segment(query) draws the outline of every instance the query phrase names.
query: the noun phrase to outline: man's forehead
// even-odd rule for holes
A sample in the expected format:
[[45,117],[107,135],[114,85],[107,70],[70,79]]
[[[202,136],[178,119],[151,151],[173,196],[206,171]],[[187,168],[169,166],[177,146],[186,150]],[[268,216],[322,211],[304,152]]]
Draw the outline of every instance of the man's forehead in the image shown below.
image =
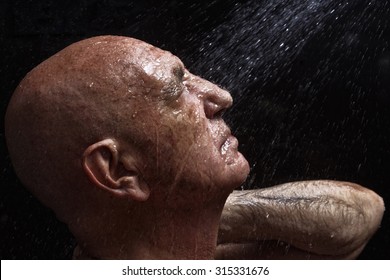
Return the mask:
[[144,73],[140,76],[148,80],[154,81],[158,80],[162,82],[168,82],[173,79],[177,69],[183,69],[184,65],[180,59],[168,51],[163,50],[145,43],[139,43],[134,50],[129,53],[129,54],[135,65],[139,74]]
[[168,68],[179,66],[183,67],[183,63],[179,58],[168,51],[163,50],[159,48],[143,42],[140,42],[136,47],[136,51],[132,54],[137,61],[137,64],[143,67],[147,67],[153,65],[156,67],[159,66],[163,68],[167,67]]

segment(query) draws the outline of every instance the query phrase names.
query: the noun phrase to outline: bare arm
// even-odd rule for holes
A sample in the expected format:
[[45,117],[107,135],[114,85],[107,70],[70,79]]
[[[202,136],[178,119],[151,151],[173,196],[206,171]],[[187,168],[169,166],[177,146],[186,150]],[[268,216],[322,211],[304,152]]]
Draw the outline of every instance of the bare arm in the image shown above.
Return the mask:
[[[329,181],[304,181],[284,184],[270,188],[254,190],[233,192],[229,197],[225,205],[221,219],[217,252],[217,257],[226,257],[233,256],[227,252],[253,249],[253,244],[257,244],[255,250],[262,251],[263,255],[270,255],[266,252],[280,251],[280,241],[288,244],[291,255],[301,258],[308,252],[321,256],[338,256],[338,258],[353,258],[357,256],[380,225],[384,210],[383,199],[370,190],[349,182]],[[277,241],[278,246],[264,246],[264,241]]]

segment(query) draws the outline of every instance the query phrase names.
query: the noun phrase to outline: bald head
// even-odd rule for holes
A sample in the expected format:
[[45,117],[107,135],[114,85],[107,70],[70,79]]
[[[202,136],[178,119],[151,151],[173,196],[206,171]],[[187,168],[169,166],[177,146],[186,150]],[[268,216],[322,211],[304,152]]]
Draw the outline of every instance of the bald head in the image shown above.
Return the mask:
[[[102,243],[110,241],[105,248],[114,248],[113,239],[119,244],[125,241],[116,238],[120,233],[123,238],[132,232],[137,236],[142,232],[147,237],[146,229],[154,228],[151,235],[156,236],[155,224],[161,214],[167,215],[166,220],[172,222],[172,217],[166,213],[186,213],[179,220],[186,221],[191,212],[197,218],[203,211],[208,223],[200,222],[212,236],[210,244],[214,244],[220,214],[225,201],[230,192],[244,181],[249,171],[247,160],[237,151],[238,143],[221,117],[224,110],[232,105],[231,95],[217,86],[189,72],[178,58],[167,52],[135,39],[115,36],[103,36],[89,39],[71,45],[40,64],[27,75],[16,89],[8,106],[5,123],[7,143],[14,168],[24,185],[44,203],[55,211],[58,217],[69,225],[73,234],[91,248],[102,247]],[[102,228],[106,229],[97,236],[92,229]]]
[[[149,45],[131,38],[109,37],[97,37],[71,45],[53,56],[32,70],[19,85],[14,94],[8,108],[6,118],[6,130],[7,142],[14,167],[22,182],[47,204],[57,203],[64,199],[64,195],[71,191],[61,192],[61,185],[66,185],[67,189],[79,184],[82,177],[79,160],[87,146],[108,136],[113,137],[118,137],[124,124],[124,119],[133,113],[132,97],[143,94],[144,87],[140,67],[136,58],[142,56],[144,52],[152,52],[158,50]],[[128,98],[127,107],[127,114],[123,114],[123,98]]]
[[189,73],[178,58],[167,52],[135,39],[115,36],[104,36],[88,39],[71,45],[40,64],[25,77],[16,90],[8,107],[6,118],[6,136],[12,162],[20,179],[42,202],[54,209],[60,217],[70,214],[69,208],[76,209],[86,208],[85,201],[97,201],[93,207],[101,204],[105,193],[135,201],[148,201],[160,207],[195,207],[190,202],[195,204],[210,203],[216,198],[221,201],[244,180],[248,172],[247,162],[237,150],[237,141],[221,118],[221,112],[233,103],[230,94],[211,83]]

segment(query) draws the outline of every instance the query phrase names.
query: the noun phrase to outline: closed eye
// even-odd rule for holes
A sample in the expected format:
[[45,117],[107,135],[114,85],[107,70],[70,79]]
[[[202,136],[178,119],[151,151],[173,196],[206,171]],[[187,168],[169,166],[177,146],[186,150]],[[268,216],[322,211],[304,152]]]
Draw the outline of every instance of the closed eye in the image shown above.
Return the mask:
[[167,85],[163,87],[161,91],[163,99],[167,100],[168,101],[172,101],[178,99],[181,95],[183,91],[184,87],[182,83],[180,81],[180,83],[174,80],[172,80],[172,81],[166,84]]

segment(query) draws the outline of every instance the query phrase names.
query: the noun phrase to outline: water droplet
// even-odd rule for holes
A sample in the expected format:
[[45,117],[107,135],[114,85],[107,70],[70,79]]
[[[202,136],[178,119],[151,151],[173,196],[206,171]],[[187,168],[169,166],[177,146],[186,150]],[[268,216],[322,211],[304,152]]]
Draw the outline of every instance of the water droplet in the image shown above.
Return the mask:
[[173,115],[177,116],[178,115],[183,112],[181,111],[183,110],[175,110],[174,112],[173,110]]
[[221,154],[224,155],[226,154],[228,149],[229,149],[231,143],[229,139],[228,138],[222,146],[221,150]]

